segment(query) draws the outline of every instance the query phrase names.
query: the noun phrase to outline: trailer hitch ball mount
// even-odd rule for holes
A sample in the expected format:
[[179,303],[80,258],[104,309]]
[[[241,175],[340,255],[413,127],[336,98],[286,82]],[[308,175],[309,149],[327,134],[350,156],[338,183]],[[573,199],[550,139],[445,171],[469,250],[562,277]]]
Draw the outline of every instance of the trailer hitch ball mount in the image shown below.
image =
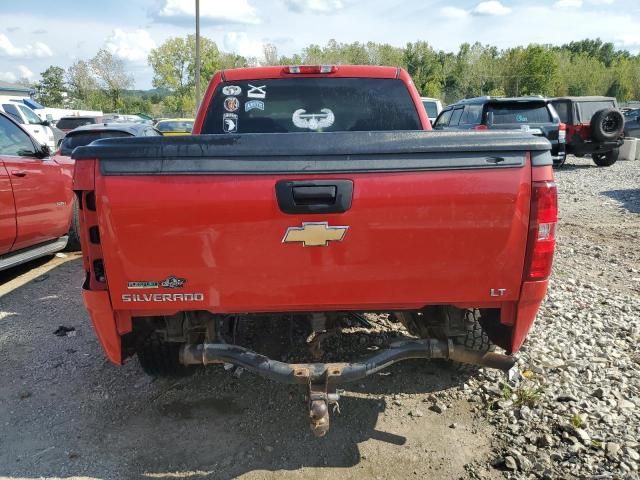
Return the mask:
[[337,384],[357,381],[400,361],[418,358],[431,359],[440,358],[492,368],[508,372],[514,367],[516,361],[514,357],[493,352],[478,352],[456,345],[450,340],[425,339],[417,340],[411,339],[392,343],[389,348],[380,351],[361,362],[347,363],[325,363],[291,364],[274,360],[238,345],[215,343],[183,345],[180,350],[180,362],[185,365],[205,365],[217,363],[225,363],[232,364],[271,380],[291,384],[302,384],[308,386],[309,414],[311,429],[316,436],[324,436],[330,428],[330,407],[337,409],[340,393],[336,388]]

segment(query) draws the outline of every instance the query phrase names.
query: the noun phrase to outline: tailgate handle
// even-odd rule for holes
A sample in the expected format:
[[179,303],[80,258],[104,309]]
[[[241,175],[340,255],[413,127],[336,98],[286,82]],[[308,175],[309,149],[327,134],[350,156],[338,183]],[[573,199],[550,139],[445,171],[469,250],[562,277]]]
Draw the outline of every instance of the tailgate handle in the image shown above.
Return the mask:
[[334,204],[336,200],[337,187],[334,185],[321,186],[313,185],[308,186],[292,186],[293,199],[297,205],[326,204]]
[[500,157],[494,156],[496,157],[486,157],[485,159],[486,163],[497,164],[505,161],[505,159],[504,157]]
[[349,180],[319,180],[305,181],[283,180],[276,183],[276,195],[279,207],[284,213],[292,214],[307,213],[313,214],[336,213],[342,213],[351,208],[353,192],[353,182]]

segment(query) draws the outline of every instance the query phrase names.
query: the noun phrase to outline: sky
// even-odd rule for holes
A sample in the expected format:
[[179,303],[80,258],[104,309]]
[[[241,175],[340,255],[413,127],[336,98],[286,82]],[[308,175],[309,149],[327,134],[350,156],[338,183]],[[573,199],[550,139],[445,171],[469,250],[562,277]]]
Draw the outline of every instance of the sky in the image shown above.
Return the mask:
[[[332,38],[340,42],[383,42],[398,46],[418,40],[428,41],[435,49],[455,51],[461,43],[478,41],[504,48],[532,43],[560,44],[575,40],[598,37],[635,53],[640,52],[640,0],[462,0],[444,1],[422,0],[201,0],[201,34],[215,41],[221,49],[247,56],[261,57],[264,43],[276,44],[279,54],[292,55],[311,43],[323,45]],[[149,51],[171,37],[194,33],[195,0],[0,0],[2,4],[0,28],[0,80],[12,82],[24,77],[34,82],[49,65],[57,65],[66,68],[76,60],[90,58],[101,48],[106,48],[126,62],[127,68],[134,78],[136,88],[151,89],[153,73],[146,60]]]

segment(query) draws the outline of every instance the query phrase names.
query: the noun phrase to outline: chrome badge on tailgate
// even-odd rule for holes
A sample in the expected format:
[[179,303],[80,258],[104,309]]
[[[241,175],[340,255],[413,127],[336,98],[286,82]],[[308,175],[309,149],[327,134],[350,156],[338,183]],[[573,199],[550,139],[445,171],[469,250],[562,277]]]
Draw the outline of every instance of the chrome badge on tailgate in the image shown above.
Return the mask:
[[301,227],[289,227],[284,236],[282,243],[290,243],[301,242],[305,247],[316,246],[328,246],[330,241],[343,241],[349,227],[347,226],[329,226],[327,222],[303,222]]

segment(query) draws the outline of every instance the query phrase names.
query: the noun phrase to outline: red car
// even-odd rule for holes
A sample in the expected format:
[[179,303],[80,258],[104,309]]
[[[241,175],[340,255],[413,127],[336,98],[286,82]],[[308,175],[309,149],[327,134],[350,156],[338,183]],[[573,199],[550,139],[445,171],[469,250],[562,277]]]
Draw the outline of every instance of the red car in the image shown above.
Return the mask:
[[[81,233],[86,275],[83,296],[99,338],[109,359],[118,365],[136,353],[143,368],[152,375],[186,373],[192,365],[231,363],[273,380],[304,385],[309,389],[309,413],[314,434],[323,435],[329,427],[329,406],[338,400],[337,384],[362,378],[407,358],[441,358],[508,370],[515,364],[511,354],[520,348],[546,292],[555,244],[556,196],[549,141],[521,132],[433,132],[415,87],[405,70],[389,67],[341,66],[299,66],[225,70],[214,75],[197,116],[192,137],[101,140],[75,150],[74,189],[82,200]],[[335,363],[318,347],[326,336],[365,319],[367,313],[384,313],[387,320],[404,324],[408,334],[363,361]],[[307,343],[313,362],[282,363],[234,335],[240,326],[283,324],[302,330],[301,343]],[[494,344],[504,348],[508,354],[493,353]],[[261,339],[281,345],[281,337]]]
[[74,162],[70,159],[56,159],[51,156],[48,147],[40,145],[24,130],[8,116],[0,113],[0,271],[42,256],[48,255],[67,248],[79,249],[79,242],[77,231],[77,212],[73,193],[71,188]]

